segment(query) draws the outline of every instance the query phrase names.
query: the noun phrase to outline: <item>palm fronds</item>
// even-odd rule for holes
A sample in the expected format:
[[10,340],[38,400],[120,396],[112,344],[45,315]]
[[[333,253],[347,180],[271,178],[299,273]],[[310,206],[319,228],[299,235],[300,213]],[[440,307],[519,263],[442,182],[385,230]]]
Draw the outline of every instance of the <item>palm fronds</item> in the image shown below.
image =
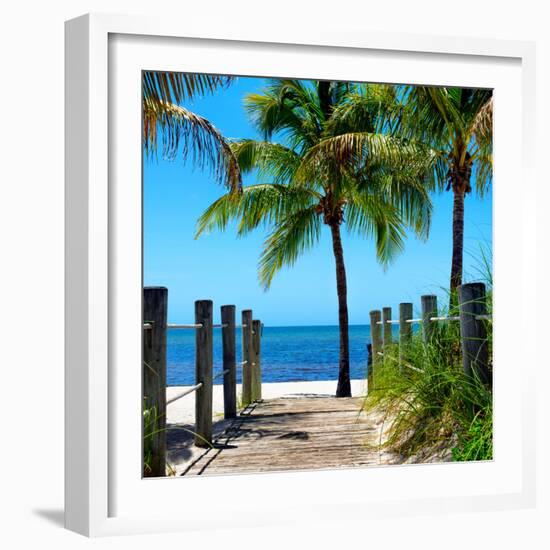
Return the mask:
[[164,103],[180,104],[195,97],[215,92],[218,88],[228,86],[234,79],[234,77],[221,75],[212,75],[196,73],[184,73],[153,71],[144,71],[142,76],[143,96],[145,99],[149,99]]
[[319,197],[315,192],[305,189],[278,184],[257,184],[243,187],[242,193],[237,194],[230,192],[224,195],[211,204],[201,216],[197,223],[196,238],[215,229],[224,230],[231,220],[238,219],[237,233],[240,237],[260,226],[268,227],[284,223],[288,217],[293,215],[318,203]]
[[174,159],[180,149],[184,158],[190,157],[194,163],[202,169],[209,166],[215,179],[234,191],[240,190],[242,185],[241,174],[237,160],[229,144],[211,122],[178,104],[195,96],[213,92],[217,87],[228,85],[232,79],[224,76],[165,72],[144,72],[142,77],[143,93],[143,113],[142,136],[145,153],[149,155],[156,153],[160,142],[164,158]]
[[292,266],[303,252],[313,247],[318,241],[320,237],[322,224],[315,205],[297,211],[285,217],[285,221],[274,229],[266,239],[259,263],[259,279],[265,289],[269,288],[276,273],[284,266]]
[[491,97],[479,110],[473,121],[472,127],[472,131],[478,142],[487,141],[492,141],[493,123],[493,97]]

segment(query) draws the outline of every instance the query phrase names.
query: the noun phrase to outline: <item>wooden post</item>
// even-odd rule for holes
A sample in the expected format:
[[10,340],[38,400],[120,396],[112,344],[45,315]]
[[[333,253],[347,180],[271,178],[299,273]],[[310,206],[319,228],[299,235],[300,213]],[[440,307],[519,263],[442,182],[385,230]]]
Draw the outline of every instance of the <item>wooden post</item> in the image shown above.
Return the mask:
[[367,390],[371,389],[372,380],[372,344],[368,342],[367,347]]
[[476,317],[487,314],[486,297],[486,291],[484,283],[471,283],[459,286],[458,291],[460,314],[460,322],[463,358],[463,370],[469,376],[473,375],[477,377],[485,384],[492,384],[492,377],[489,370],[488,359],[489,359],[486,326],[483,320]]
[[382,318],[383,326],[382,324],[383,340],[383,346],[385,350],[392,343],[392,325],[388,321],[392,321],[392,311],[391,307],[384,307],[382,310]]
[[430,320],[431,317],[436,317],[438,313],[437,312],[437,297],[434,295],[425,295],[421,297],[422,321],[423,338],[425,342],[429,342],[433,335],[434,330],[435,322]]
[[151,450],[152,456],[150,465],[152,470],[143,474],[148,477],[166,476],[166,341],[168,290],[164,287],[144,287],[143,292],[143,322],[151,324],[151,328],[144,330],[143,347],[143,385],[142,389],[144,398],[143,406],[148,412],[146,424],[144,422],[144,444]]
[[224,418],[228,419],[236,417],[237,411],[236,381],[236,349],[235,342],[235,305],[226,305],[221,307],[222,338],[223,356],[223,371],[230,371],[223,376],[224,390]]
[[195,445],[199,447],[208,447],[212,441],[212,397],[213,383],[212,379],[213,363],[213,304],[211,300],[200,300],[195,302],[195,323],[203,326],[196,329],[196,350],[195,363],[196,383],[202,383],[201,387],[196,391],[195,404]]
[[382,326],[377,322],[381,321],[381,314],[380,310],[374,310],[370,312],[370,317],[371,339],[372,347],[373,365],[375,366],[381,360],[381,356],[377,354],[382,351]]
[[371,345],[372,343],[372,372],[369,378],[369,390],[371,383],[374,388],[374,371],[376,366],[382,359],[378,353],[382,351],[382,326],[377,322],[381,321],[381,314],[380,310],[374,310],[370,312]]
[[399,303],[399,357],[401,366],[406,359],[407,353],[407,348],[410,344],[412,337],[412,323],[407,321],[413,318],[413,303]]
[[252,344],[252,310],[242,310],[242,358],[243,362],[242,369],[242,404],[244,408],[252,402],[252,391],[251,386],[253,345]]
[[258,401],[262,399],[261,365],[261,337],[262,325],[260,320],[253,320],[253,343],[254,359],[253,380],[252,386],[253,392],[253,401]]

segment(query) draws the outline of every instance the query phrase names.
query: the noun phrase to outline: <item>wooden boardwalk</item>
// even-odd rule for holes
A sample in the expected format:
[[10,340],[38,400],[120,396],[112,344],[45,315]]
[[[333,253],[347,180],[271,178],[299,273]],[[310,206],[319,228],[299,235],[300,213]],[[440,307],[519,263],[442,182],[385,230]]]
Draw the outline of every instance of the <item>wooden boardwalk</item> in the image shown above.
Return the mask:
[[208,475],[316,469],[369,466],[381,464],[381,457],[376,447],[382,424],[371,416],[361,412],[363,398],[342,398],[310,396],[283,397],[252,404],[235,419],[214,441],[214,448],[206,449],[191,461],[180,475]]

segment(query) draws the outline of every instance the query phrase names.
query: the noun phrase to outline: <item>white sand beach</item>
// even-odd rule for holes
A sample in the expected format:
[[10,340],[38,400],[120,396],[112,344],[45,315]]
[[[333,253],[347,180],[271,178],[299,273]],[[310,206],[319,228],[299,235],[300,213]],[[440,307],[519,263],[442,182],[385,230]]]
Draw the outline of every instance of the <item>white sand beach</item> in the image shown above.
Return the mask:
[[[313,395],[326,396],[334,396],[336,390],[337,381],[309,381],[262,383],[262,399],[270,399],[284,397]],[[169,404],[167,408],[167,423],[172,424],[190,424],[194,423],[196,391]],[[213,385],[213,411],[214,417],[223,418],[223,384]],[[362,379],[351,380],[352,397],[359,397],[367,394],[367,381]],[[171,386],[166,388],[167,401],[186,390],[191,386]],[[241,386],[240,383],[237,387],[237,395],[241,396]]]

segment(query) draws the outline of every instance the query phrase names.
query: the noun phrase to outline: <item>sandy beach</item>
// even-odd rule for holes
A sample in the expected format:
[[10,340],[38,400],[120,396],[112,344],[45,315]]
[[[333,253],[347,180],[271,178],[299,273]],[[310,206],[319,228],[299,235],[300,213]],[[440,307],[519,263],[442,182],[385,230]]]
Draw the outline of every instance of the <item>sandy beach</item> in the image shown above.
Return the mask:
[[[279,397],[305,396],[310,395],[327,396],[334,396],[337,384],[336,380],[332,381],[309,381],[266,383],[262,383],[262,399],[271,399]],[[167,410],[167,423],[172,424],[194,424],[195,406],[195,391],[168,405]],[[214,419],[223,417],[223,384],[213,385],[213,411]],[[366,380],[357,379],[351,381],[352,397],[366,396],[367,384]],[[167,401],[185,391],[191,386],[171,386],[166,388]],[[240,383],[237,387],[237,395],[241,396],[241,386]]]

